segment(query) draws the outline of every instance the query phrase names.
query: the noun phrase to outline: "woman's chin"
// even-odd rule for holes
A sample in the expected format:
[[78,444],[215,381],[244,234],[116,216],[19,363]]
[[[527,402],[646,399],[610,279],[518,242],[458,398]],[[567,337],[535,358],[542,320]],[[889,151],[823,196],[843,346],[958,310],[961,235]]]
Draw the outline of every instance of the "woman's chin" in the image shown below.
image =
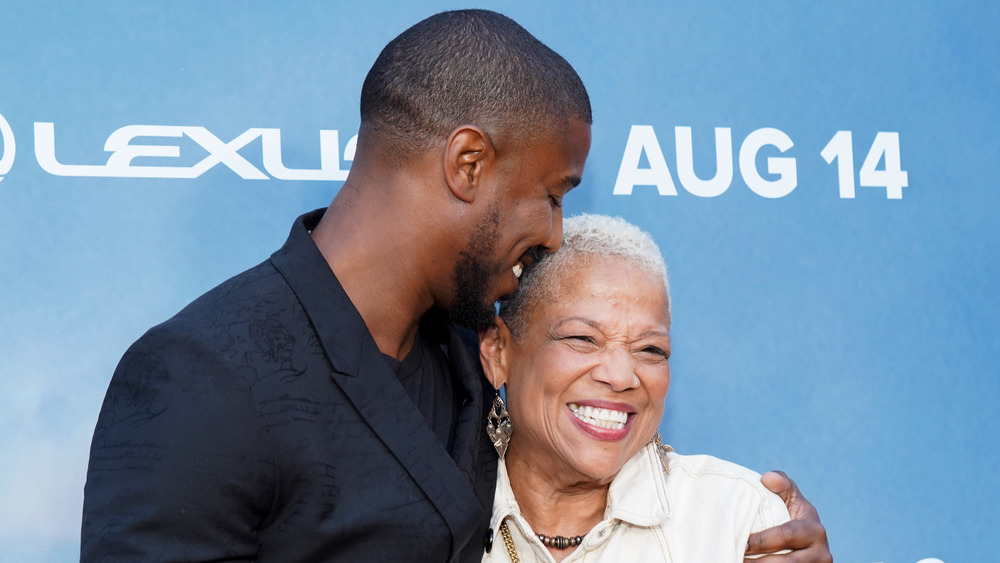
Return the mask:
[[611,481],[620,471],[624,465],[631,457],[623,442],[619,442],[620,447],[610,451],[606,444],[601,448],[599,443],[596,447],[579,447],[567,456],[568,460],[574,471],[597,483],[606,483]]

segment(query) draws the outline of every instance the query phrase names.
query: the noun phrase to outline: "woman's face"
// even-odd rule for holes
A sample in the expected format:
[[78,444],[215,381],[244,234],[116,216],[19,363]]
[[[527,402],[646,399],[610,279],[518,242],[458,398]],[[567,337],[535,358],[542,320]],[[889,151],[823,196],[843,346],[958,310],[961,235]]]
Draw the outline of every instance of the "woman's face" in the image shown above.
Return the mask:
[[515,428],[508,455],[520,457],[532,465],[532,471],[546,471],[571,481],[608,481],[650,440],[661,419],[670,379],[669,362],[670,346],[667,296],[662,281],[618,257],[591,258],[566,275],[560,292],[528,316],[521,342],[514,342],[507,332],[504,346],[508,407]]

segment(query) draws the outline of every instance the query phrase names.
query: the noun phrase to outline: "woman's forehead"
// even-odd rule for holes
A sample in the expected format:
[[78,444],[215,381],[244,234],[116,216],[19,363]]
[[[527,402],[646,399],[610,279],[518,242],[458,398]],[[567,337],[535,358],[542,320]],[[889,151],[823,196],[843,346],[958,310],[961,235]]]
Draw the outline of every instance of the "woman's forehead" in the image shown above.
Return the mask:
[[667,292],[662,279],[627,260],[615,257],[594,257],[580,262],[559,272],[560,277],[557,291],[553,292],[541,305],[540,309],[543,315],[560,317],[579,316],[578,308],[585,307],[593,314],[645,316],[667,322]]
[[608,296],[612,295],[640,297],[653,297],[666,299],[666,286],[662,279],[629,259],[617,256],[588,256],[559,271],[561,293],[582,298],[596,296]]

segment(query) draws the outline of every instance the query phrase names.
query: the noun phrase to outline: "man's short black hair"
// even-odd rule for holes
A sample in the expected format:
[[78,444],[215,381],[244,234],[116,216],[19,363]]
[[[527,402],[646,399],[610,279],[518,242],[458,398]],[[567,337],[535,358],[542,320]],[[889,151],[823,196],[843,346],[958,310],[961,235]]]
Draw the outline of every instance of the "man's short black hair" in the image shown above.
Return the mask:
[[468,124],[479,126],[496,142],[497,135],[515,139],[528,138],[541,132],[558,135],[573,117],[592,124],[590,101],[581,79],[568,62],[508,17],[486,10],[460,10],[436,14],[407,29],[384,48],[365,79],[361,96],[361,131],[384,149],[407,152],[426,150],[439,143],[458,126]]

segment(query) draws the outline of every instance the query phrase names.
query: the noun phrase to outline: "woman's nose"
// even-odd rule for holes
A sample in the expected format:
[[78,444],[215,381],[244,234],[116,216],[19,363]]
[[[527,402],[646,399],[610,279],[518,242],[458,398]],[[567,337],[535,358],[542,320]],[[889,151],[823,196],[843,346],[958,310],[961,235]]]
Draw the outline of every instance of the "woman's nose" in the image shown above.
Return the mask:
[[595,380],[608,385],[614,392],[621,392],[638,387],[639,380],[636,374],[636,362],[627,351],[619,350],[608,350],[599,365],[592,370],[592,376]]

